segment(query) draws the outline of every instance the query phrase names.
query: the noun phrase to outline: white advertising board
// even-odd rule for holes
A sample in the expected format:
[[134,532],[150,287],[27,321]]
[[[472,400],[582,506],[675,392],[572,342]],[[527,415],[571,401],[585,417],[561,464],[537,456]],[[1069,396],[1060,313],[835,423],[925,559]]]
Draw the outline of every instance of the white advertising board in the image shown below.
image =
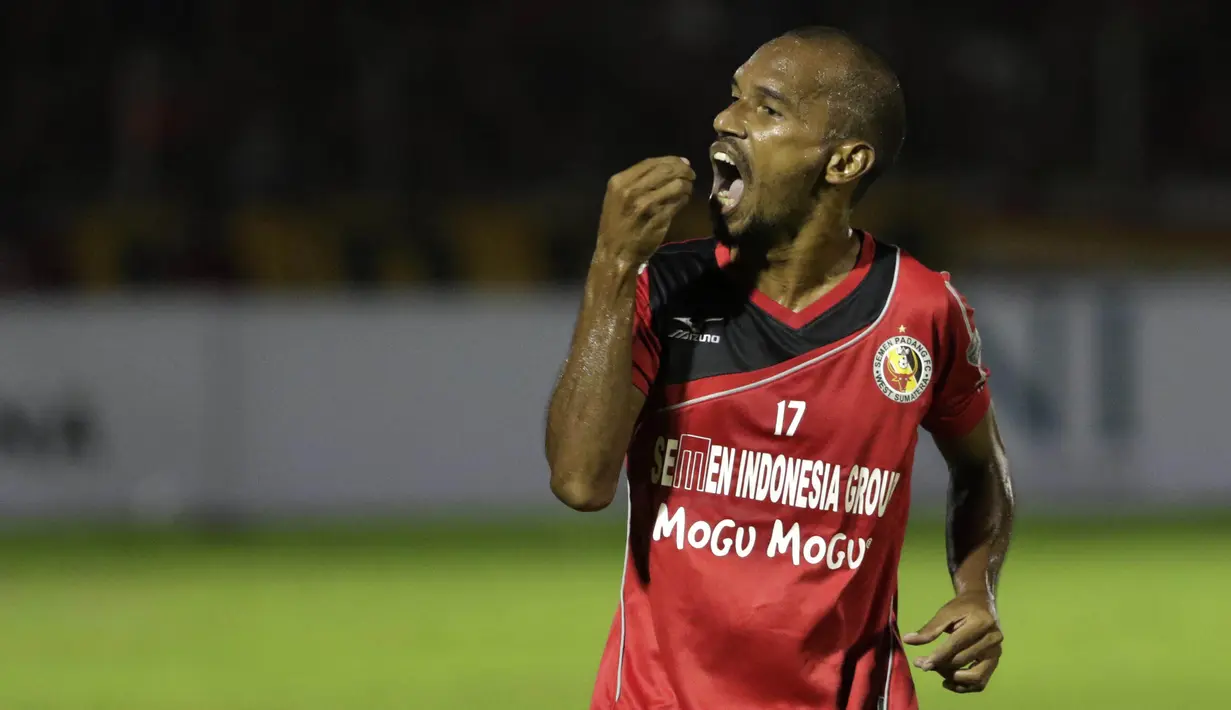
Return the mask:
[[90,516],[172,516],[199,500],[211,457],[212,418],[220,412],[211,400],[212,378],[220,374],[209,370],[216,334],[217,310],[200,303],[160,302],[107,301],[5,304],[0,310],[0,515],[8,518]]
[[[0,517],[72,518],[82,516],[168,516],[210,509],[249,515],[345,515],[553,509],[542,452],[544,406],[569,340],[578,301],[574,291],[515,296],[412,294],[379,297],[77,300],[0,304]],[[999,416],[1024,510],[1231,504],[1231,437],[1223,434],[1222,410],[1231,390],[1219,367],[1231,348],[1231,285],[1185,281],[1124,285],[1113,281],[987,279],[958,283],[976,309]],[[913,489],[920,509],[943,501],[946,474],[930,442],[923,437]]]

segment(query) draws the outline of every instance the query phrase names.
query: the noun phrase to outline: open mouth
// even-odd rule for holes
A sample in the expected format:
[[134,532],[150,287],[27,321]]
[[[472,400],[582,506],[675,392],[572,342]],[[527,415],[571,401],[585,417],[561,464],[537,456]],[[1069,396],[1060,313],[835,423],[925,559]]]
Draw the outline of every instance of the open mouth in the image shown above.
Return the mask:
[[745,190],[745,182],[743,170],[740,166],[742,162],[734,151],[726,145],[718,143],[711,150],[711,159],[714,171],[714,182],[711,196],[717,201],[721,208],[722,214],[726,215],[734,211],[740,202]]

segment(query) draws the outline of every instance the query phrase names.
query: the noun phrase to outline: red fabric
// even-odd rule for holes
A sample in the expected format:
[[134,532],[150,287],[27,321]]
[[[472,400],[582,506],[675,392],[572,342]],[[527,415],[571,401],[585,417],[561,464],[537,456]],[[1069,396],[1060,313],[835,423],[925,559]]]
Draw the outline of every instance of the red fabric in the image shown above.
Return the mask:
[[[974,330],[968,307],[947,287],[947,279],[901,254],[893,293],[879,319],[864,331],[766,370],[712,378],[657,389],[628,450],[629,540],[619,607],[601,660],[591,710],[693,710],[775,708],[782,710],[877,710],[914,710],[918,705],[894,621],[897,569],[909,512],[911,479],[919,427],[925,423],[938,433],[960,436],[987,407],[986,370],[968,360]],[[635,378],[648,387],[658,360],[661,345],[649,329],[647,283],[639,289]]]
[[947,438],[959,438],[969,433],[985,416],[990,406],[990,393],[986,383],[990,372],[983,364],[973,309],[951,284],[949,274],[943,272],[942,277],[949,297],[946,310],[938,322],[940,330],[938,353],[940,359],[946,366],[945,370],[938,373],[938,387],[923,423],[926,429],[939,436]]
[[649,289],[649,270],[644,267],[638,275],[633,325],[634,337],[632,347],[632,357],[633,363],[632,376],[633,384],[644,394],[648,395],[657,373],[661,347],[652,325]]

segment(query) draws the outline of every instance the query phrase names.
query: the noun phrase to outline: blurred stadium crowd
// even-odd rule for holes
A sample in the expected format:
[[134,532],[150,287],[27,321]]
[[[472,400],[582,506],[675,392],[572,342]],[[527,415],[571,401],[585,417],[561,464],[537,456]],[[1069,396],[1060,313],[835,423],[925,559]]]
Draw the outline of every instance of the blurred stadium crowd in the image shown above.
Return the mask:
[[[415,283],[521,284],[576,281],[584,272],[606,176],[651,154],[681,153],[700,161],[712,135],[710,120],[726,99],[729,74],[760,42],[796,24],[843,26],[882,51],[899,71],[907,91],[911,125],[900,171],[869,197],[862,223],[945,267],[1231,264],[1231,194],[1214,170],[1231,162],[1231,77],[1208,70],[1220,45],[1217,3],[1151,0],[1130,2],[918,3],[902,0],[755,3],[732,0],[637,0],[596,4],[546,0],[441,3],[255,2],[248,0],[135,0],[107,3],[44,0],[0,6],[0,92],[0,288],[7,292],[141,288],[366,288]],[[703,234],[707,217],[699,204],[677,226],[678,235]]]

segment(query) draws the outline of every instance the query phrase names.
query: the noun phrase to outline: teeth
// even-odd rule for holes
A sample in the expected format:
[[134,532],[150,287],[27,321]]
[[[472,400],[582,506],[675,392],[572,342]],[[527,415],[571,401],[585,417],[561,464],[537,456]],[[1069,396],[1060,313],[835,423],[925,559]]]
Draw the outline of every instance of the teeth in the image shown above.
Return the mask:
[[719,151],[714,154],[714,160],[728,164],[734,166],[735,164],[733,160],[729,155],[724,152]]

